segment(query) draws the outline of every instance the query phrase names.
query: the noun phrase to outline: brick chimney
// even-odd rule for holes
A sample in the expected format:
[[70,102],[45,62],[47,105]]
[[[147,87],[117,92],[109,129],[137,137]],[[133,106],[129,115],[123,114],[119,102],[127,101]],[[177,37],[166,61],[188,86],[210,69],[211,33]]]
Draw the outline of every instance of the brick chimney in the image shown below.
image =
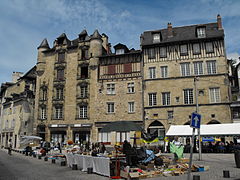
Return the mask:
[[218,30],[222,30],[223,29],[222,24],[222,20],[220,15],[218,13],[217,18]]
[[168,37],[173,37],[173,35],[172,24],[170,23],[168,23],[168,28],[167,26],[168,32]]

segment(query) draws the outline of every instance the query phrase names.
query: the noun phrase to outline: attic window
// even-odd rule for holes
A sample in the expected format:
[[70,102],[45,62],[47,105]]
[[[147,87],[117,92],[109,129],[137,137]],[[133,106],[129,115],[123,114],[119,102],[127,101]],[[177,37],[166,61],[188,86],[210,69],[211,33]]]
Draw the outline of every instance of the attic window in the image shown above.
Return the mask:
[[153,43],[157,43],[160,42],[160,34],[158,33],[154,34],[153,35]]
[[201,27],[197,28],[197,37],[200,38],[205,38],[206,36],[206,28],[204,27]]
[[117,49],[116,51],[116,55],[120,54],[124,54],[124,49]]

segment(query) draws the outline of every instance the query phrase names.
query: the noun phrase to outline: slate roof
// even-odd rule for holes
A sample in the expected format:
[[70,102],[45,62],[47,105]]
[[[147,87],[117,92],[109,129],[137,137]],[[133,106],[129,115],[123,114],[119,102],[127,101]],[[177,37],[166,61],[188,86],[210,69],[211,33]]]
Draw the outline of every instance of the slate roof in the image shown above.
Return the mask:
[[101,39],[101,36],[98,31],[99,30],[95,30],[92,36],[91,35],[91,39]]
[[[175,42],[184,41],[197,40],[201,39],[218,38],[223,38],[224,36],[224,31],[223,29],[219,30],[218,27],[217,23],[209,23],[207,24],[199,24],[195,25],[178,27],[174,27],[172,28],[173,32],[173,37],[168,37],[168,29],[163,29],[151,31],[145,31],[141,36],[141,44],[142,46],[146,45],[157,44],[171,43]],[[196,33],[196,29],[199,27],[205,27],[206,29],[206,37],[204,38],[198,38]],[[160,33],[161,38],[162,38],[161,42],[157,43],[153,43],[153,34],[155,33]]]
[[37,49],[42,48],[48,48],[49,49],[50,48],[48,42],[46,38],[41,42],[41,43]]

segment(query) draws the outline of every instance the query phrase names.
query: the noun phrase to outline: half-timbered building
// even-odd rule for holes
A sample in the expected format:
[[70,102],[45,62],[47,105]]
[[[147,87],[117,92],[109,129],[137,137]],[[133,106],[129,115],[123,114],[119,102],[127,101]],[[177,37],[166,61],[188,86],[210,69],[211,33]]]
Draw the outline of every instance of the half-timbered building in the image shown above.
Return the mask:
[[145,127],[148,131],[159,130],[159,135],[164,135],[165,130],[172,124],[179,125],[189,124],[192,112],[196,111],[196,100],[199,105],[198,111],[202,116],[202,124],[221,123],[231,123],[231,118],[229,105],[230,99],[229,83],[228,74],[228,65],[226,57],[224,42],[224,31],[222,26],[221,17],[218,15],[216,23],[201,24],[181,27],[172,27],[172,23],[168,23],[167,28],[158,30],[144,32],[141,36],[141,42],[143,61],[144,106],[145,116]]

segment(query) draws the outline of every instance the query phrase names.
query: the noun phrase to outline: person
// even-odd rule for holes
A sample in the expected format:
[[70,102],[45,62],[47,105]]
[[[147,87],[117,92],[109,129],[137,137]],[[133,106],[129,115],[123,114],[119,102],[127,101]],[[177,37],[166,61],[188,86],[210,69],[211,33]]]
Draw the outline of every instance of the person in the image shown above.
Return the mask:
[[57,148],[58,148],[60,153],[62,153],[61,145],[59,141],[57,144]]
[[126,159],[127,165],[132,166],[132,148],[130,143],[126,140],[125,140],[123,144],[123,149],[122,147],[123,154],[125,154],[126,155]]
[[13,140],[9,139],[8,148],[8,154],[11,155],[12,155],[11,150],[12,152],[12,141]]
[[106,150],[104,143],[101,143],[100,146],[100,153],[104,153]]

